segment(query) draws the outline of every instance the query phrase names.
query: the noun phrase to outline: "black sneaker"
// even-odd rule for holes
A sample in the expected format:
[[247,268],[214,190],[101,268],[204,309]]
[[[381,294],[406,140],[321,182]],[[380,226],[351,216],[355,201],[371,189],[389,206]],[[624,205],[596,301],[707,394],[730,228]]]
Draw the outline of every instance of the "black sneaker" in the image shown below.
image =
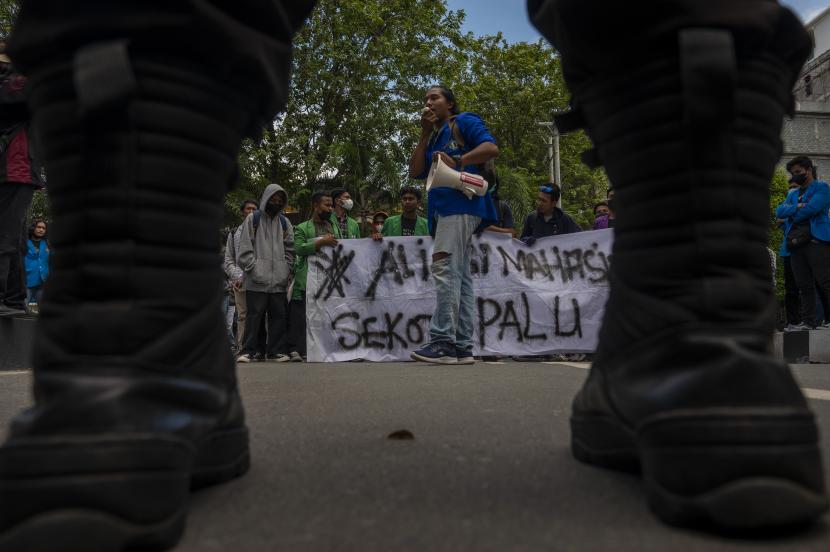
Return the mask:
[[456,353],[455,347],[446,343],[431,343],[417,350],[412,352],[410,356],[414,360],[431,363],[440,364],[457,364],[458,360]]
[[466,365],[475,364],[476,361],[473,354],[472,350],[466,350],[456,347],[456,352],[457,364],[461,364]]

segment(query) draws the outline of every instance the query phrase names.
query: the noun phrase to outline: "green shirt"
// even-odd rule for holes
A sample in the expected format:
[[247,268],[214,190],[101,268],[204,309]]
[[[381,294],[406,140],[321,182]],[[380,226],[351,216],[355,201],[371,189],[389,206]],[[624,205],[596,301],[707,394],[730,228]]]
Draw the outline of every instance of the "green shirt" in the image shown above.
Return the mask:
[[[359,225],[357,221],[347,216],[346,219],[347,232],[343,239],[357,239],[361,238],[360,232]],[[336,227],[340,232],[340,223],[334,210],[331,215],[331,219],[332,225]]]
[[[308,257],[316,253],[315,241],[317,237],[316,225],[313,219],[303,222],[294,228],[294,248],[295,255],[294,268],[295,280],[291,299],[303,299],[307,284]],[[333,235],[337,239],[341,239],[339,227],[336,223],[332,222],[331,226]]]
[[[388,217],[385,221],[381,232],[384,237],[398,237],[403,235],[402,230],[402,216],[399,215]],[[414,234],[416,236],[429,236],[428,223],[426,218],[418,216],[416,219]]]

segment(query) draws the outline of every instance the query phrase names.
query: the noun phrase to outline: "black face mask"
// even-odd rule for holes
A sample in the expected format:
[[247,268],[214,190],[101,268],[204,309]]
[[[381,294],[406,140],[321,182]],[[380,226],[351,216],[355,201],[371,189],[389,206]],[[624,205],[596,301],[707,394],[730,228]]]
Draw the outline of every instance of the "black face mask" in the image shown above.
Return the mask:
[[267,214],[271,216],[275,216],[281,209],[280,205],[268,203],[265,209]]
[[802,174],[798,174],[792,175],[791,181],[799,185],[800,186],[804,184],[806,182],[807,178],[807,174],[805,173],[800,173]]

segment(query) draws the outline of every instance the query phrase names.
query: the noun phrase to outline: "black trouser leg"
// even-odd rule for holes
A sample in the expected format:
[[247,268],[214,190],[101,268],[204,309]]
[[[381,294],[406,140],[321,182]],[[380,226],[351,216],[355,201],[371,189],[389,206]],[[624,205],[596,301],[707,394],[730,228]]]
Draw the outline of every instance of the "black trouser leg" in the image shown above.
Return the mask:
[[285,302],[285,293],[268,293],[268,300],[267,313],[268,319],[268,331],[266,355],[273,356],[286,352],[281,348],[285,343],[287,309]]
[[306,347],[306,301],[304,296],[302,299],[292,299],[289,306],[290,314],[290,325],[292,350],[297,352],[304,356],[307,354]]
[[25,304],[25,290],[21,248],[25,224],[25,218],[33,196],[33,189],[31,185],[18,183],[0,183],[0,303],[19,308]]
[[814,273],[809,252],[810,249],[813,244],[808,244],[797,250],[791,252],[791,263],[799,294],[801,310],[801,316],[802,322],[813,328],[816,324],[816,276]]
[[830,319],[830,311],[828,311],[828,301],[830,301],[830,244],[817,242],[812,242],[806,246],[808,259],[815,279],[815,283],[823,313],[823,317],[815,319],[818,325],[824,320]]
[[801,316],[800,301],[798,288],[792,268],[791,256],[783,256],[784,268],[785,302],[786,318],[787,324],[795,325],[800,324],[802,320]]
[[242,353],[252,355],[266,352],[266,346],[267,332],[265,328],[269,303],[268,298],[268,294],[263,292],[246,291],[246,298],[247,312],[246,327],[253,331],[246,331],[244,337]]

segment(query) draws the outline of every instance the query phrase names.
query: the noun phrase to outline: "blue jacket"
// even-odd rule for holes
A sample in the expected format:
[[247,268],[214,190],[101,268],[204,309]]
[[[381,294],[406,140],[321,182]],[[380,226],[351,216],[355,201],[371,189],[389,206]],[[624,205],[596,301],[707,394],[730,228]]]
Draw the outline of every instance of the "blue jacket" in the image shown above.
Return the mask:
[[[456,116],[455,123],[464,141],[463,149],[455,142],[449,123],[445,124],[441,130],[433,136],[427,149],[424,172],[415,178],[419,179],[428,178],[434,153],[443,151],[452,156],[465,154],[485,142],[497,143],[482,119],[474,113],[465,112]],[[489,192],[483,197],[476,197],[469,199],[460,191],[448,188],[432,188],[428,194],[428,220],[430,231],[434,233],[435,215],[446,216],[460,214],[467,214],[480,217],[484,226],[492,225],[499,219],[494,202]],[[479,171],[477,165],[466,165],[462,170],[476,175]]]
[[49,271],[49,258],[50,252],[46,240],[41,240],[37,247],[32,240],[27,240],[27,251],[24,262],[26,274],[27,287],[31,288],[40,286],[45,282],[48,277]]
[[812,237],[825,242],[830,242],[830,217],[828,213],[830,209],[830,186],[825,182],[816,180],[805,190],[803,198],[807,201],[803,208],[798,208],[800,189],[796,188],[789,192],[784,202],[779,205],[776,210],[776,218],[785,220],[784,229],[784,239],[780,249],[781,256],[790,256],[787,246],[786,237],[793,225],[809,219]]

